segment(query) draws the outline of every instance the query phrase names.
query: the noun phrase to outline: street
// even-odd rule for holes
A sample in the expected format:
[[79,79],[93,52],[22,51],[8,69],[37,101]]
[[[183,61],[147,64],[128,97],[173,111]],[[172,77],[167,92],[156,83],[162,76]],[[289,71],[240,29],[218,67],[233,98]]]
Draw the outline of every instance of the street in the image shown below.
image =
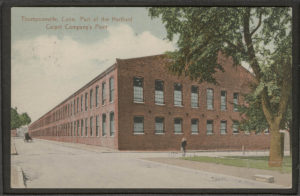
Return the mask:
[[262,188],[284,188],[279,185],[267,183],[220,174],[213,173],[182,167],[145,160],[143,158],[160,157],[170,157],[170,152],[120,152],[98,147],[75,144],[70,144],[36,139],[31,143],[25,143],[22,138],[14,139],[15,145],[18,155],[12,155],[12,165],[21,167],[25,176],[25,184],[27,188],[253,188],[257,189]]

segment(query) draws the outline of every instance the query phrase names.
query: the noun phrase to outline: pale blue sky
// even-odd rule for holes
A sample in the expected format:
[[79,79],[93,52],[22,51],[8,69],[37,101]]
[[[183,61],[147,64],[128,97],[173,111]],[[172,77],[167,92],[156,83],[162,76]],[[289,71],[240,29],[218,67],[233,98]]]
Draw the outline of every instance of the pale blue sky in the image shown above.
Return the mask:
[[[155,36],[162,39],[165,37],[166,33],[165,29],[160,19],[151,19],[148,15],[147,8],[142,8],[138,7],[134,8],[120,8],[116,7],[96,8],[87,8],[69,7],[67,8],[12,8],[12,41],[20,39],[26,39],[35,37],[39,35],[45,34],[50,35],[56,35],[60,38],[63,36],[68,35],[77,40],[81,42],[92,42],[99,39],[102,39],[108,36],[108,33],[104,31],[77,31],[63,30],[58,32],[56,31],[49,31],[44,28],[46,22],[22,22],[22,16],[31,17],[49,17],[53,16],[61,19],[61,17],[73,17],[76,19],[81,16],[94,18],[95,17],[101,17],[103,16],[111,18],[112,17],[133,17],[133,23],[125,23],[134,29],[135,32],[139,34],[145,31],[149,31]],[[78,20],[72,24],[81,25],[87,24]],[[116,22],[109,22],[105,24],[116,25]]]
[[[91,80],[115,62],[115,58],[128,58],[160,54],[168,50],[174,50],[175,46],[175,42],[172,43],[165,40],[166,34],[165,28],[159,19],[152,20],[149,16],[146,8],[81,8],[69,7],[67,8],[12,8],[12,24],[11,28],[12,40],[12,107],[18,107],[18,111],[23,112],[28,112],[33,121],[40,117],[85,84]],[[97,22],[83,22],[79,20],[81,16],[86,18],[105,17],[109,18],[114,17],[132,18],[132,22],[111,22],[102,23],[98,21],[99,25],[108,25],[107,30],[74,30],[64,29],[64,25],[90,25],[94,26]],[[22,21],[22,16],[29,18],[57,17],[59,22],[44,22]],[[45,28],[47,24],[52,25],[63,25],[62,29],[54,30]],[[66,18],[71,17],[75,18],[76,22],[61,22],[62,17]]]

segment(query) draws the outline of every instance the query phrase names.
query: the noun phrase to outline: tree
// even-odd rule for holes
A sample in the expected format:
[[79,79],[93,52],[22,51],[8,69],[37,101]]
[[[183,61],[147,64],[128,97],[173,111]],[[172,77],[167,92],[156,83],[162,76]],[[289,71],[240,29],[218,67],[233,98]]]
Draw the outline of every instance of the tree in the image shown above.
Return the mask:
[[17,108],[11,108],[11,129],[15,129],[20,127],[21,125],[21,121],[19,117],[19,115],[17,111]]
[[291,97],[291,72],[292,60],[291,9],[284,7],[237,7],[233,8],[227,7],[175,7],[171,8],[161,7],[159,8],[149,8],[149,15],[153,18],[160,17],[167,30],[167,38],[172,41],[174,37],[178,37],[177,43],[178,49],[173,52],[167,52],[167,55],[173,60],[169,67],[172,72],[181,75],[188,76],[193,80],[197,80],[200,82],[205,82],[217,83],[214,77],[214,73],[218,70],[224,71],[222,66],[217,63],[218,52],[220,51],[227,56],[232,56],[235,66],[240,65],[244,62],[250,65],[256,80],[252,94],[246,96],[249,105],[240,110],[248,116],[241,127],[247,129],[261,131],[267,127],[271,134],[269,166],[281,166],[283,157],[281,149],[282,145],[279,131],[281,127],[286,127],[289,122],[289,105]]
[[22,113],[21,115],[17,112],[17,108],[15,107],[16,108],[11,108],[11,129],[15,129],[20,127],[24,125],[28,125],[31,121],[31,119],[27,113]]
[[27,113],[22,113],[20,116],[21,124],[24,125],[28,125],[31,121],[31,119]]

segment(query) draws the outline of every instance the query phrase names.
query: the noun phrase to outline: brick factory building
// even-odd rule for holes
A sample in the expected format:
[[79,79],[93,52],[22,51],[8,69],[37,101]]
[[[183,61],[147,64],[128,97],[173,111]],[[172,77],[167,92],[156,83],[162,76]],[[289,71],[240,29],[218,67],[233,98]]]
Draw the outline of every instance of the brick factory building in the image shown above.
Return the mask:
[[219,54],[218,61],[224,68],[225,72],[218,71],[214,74],[219,86],[207,83],[200,83],[170,74],[165,66],[168,61],[164,55],[160,55],[128,59],[117,59],[114,64],[90,82],[81,88],[39,119],[30,125],[29,130],[30,135],[37,138],[67,142],[72,142],[103,146],[120,150],[179,150],[181,140],[184,136],[188,141],[187,150],[239,150],[244,149],[249,150],[268,149],[270,141],[270,135],[264,134],[246,133],[238,130],[238,121],[242,118],[237,110],[237,105],[243,103],[242,94],[250,91],[249,85],[254,79],[250,72],[241,66],[234,67],[231,59]]

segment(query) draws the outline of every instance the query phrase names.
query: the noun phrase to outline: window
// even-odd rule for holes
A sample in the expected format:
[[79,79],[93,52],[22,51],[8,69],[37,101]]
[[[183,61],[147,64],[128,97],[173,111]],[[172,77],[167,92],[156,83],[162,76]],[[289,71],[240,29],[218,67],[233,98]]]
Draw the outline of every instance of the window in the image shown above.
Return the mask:
[[68,113],[68,117],[70,114],[70,104],[67,105]]
[[79,111],[79,97],[77,97],[77,114]]
[[106,114],[102,114],[102,136],[105,136],[106,134]]
[[233,134],[238,134],[239,132],[238,128],[239,126],[239,122],[237,121],[233,121],[232,130]]
[[99,91],[99,86],[96,86],[95,99],[95,103],[97,108],[99,103],[98,97],[99,99],[98,95]]
[[88,107],[88,102],[87,104],[88,100],[88,93],[85,93],[85,111],[87,111]]
[[155,103],[158,104],[164,104],[164,82],[160,80],[155,80]]
[[213,120],[207,120],[207,135],[209,135],[213,134]]
[[82,118],[81,120],[81,136],[83,136],[83,122],[84,122]]
[[88,126],[87,117],[85,120],[85,135],[87,138],[88,134]]
[[110,114],[110,136],[114,136],[115,131],[114,128],[114,114],[112,111]]
[[79,120],[77,120],[77,136],[79,136],[79,128],[80,124],[79,126]]
[[222,134],[226,134],[227,132],[227,121],[223,121],[223,119],[220,123],[220,133]]
[[73,129],[74,127],[73,132],[73,136],[76,136],[76,121],[74,121],[74,124]]
[[92,102],[93,98],[92,100],[93,96],[93,90],[91,88],[90,93],[90,109],[92,109]]
[[72,110],[73,106],[72,108],[72,103],[71,101],[70,113],[72,117]]
[[105,95],[106,88],[105,90],[106,86],[106,84],[104,81],[102,84],[102,105],[104,105],[106,100],[106,93]]
[[114,98],[114,78],[110,78],[109,81],[109,101],[112,102],[113,102]]
[[73,106],[73,112],[75,116],[75,106],[76,108],[75,102],[75,98],[73,102],[74,103]]
[[213,110],[213,89],[207,89],[207,109],[209,110]]
[[95,118],[96,122],[96,137],[100,136],[99,135],[99,115],[96,115],[96,120]]
[[191,119],[191,133],[194,134],[198,134],[198,119]]
[[144,101],[143,96],[143,78],[140,78],[134,77],[133,81],[134,89],[133,88],[134,92],[134,102],[142,102]]
[[198,87],[196,86],[192,86],[191,89],[191,106],[192,108],[196,108],[199,107],[198,102]]
[[233,96],[233,97],[234,111],[237,112],[238,110],[238,103],[239,105],[238,101],[238,97],[239,97],[238,93],[234,93]]
[[81,113],[83,110],[83,95],[81,95]]
[[163,134],[164,132],[164,118],[160,117],[156,117],[155,120],[155,133],[158,134]]
[[71,123],[70,130],[70,136],[74,135],[72,134],[73,128],[73,123],[71,121],[70,125]]
[[227,109],[226,98],[226,93],[227,95],[226,91],[221,91],[221,106],[220,106],[222,111],[225,111]]
[[134,134],[143,134],[144,132],[144,117],[134,117]]
[[182,106],[182,85],[178,83],[175,83],[174,86],[174,105],[177,106]]
[[90,136],[93,136],[93,117],[90,117]]
[[174,121],[174,132],[175,134],[179,134],[182,133],[182,119],[178,118],[175,118]]

